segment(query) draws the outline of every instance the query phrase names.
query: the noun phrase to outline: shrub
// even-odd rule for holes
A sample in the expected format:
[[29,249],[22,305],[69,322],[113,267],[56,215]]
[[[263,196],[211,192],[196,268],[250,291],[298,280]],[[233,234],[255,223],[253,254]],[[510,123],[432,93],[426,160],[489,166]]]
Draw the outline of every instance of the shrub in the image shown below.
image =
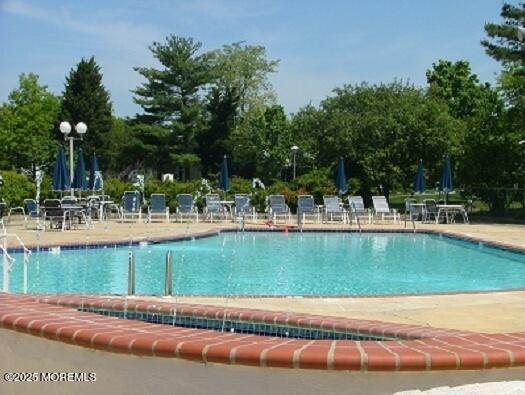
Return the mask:
[[122,181],[116,178],[108,178],[104,180],[104,191],[103,189],[104,194],[109,195],[114,202],[120,202],[121,199],[124,192],[128,190],[136,190],[132,183]]
[[23,206],[23,200],[27,198],[34,198],[36,193],[36,186],[33,180],[28,176],[12,171],[2,171],[1,174],[3,178],[3,184],[0,188],[0,199],[4,199],[9,206]]

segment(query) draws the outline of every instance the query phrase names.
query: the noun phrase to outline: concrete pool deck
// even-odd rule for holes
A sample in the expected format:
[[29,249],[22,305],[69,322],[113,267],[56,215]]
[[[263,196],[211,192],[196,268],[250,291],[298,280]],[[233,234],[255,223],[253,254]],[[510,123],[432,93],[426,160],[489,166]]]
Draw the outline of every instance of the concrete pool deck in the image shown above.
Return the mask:
[[[299,313],[319,314],[350,318],[379,320],[400,323],[489,333],[525,331],[525,290],[497,292],[373,297],[314,298],[286,297],[237,297],[233,298],[211,297],[177,297],[167,298],[151,297],[150,299],[178,302],[204,304],[228,307],[255,308],[276,311],[287,311]],[[168,224],[162,223],[146,224],[109,222],[95,224],[93,229],[82,228],[65,232],[55,231],[38,232],[25,229],[22,223],[13,221],[8,227],[8,233],[17,233],[28,246],[39,246],[71,244],[86,244],[98,242],[135,241],[196,235],[239,226],[231,223],[172,223]],[[431,230],[503,244],[512,247],[525,249],[525,225],[478,224],[469,225],[457,224],[445,225],[417,224],[417,229]],[[366,230],[404,230],[403,223],[398,224],[368,225],[362,227]],[[348,226],[332,224],[327,225],[307,224],[304,229],[348,229]],[[250,222],[247,226],[265,229],[269,228],[261,222],[256,224]],[[9,238],[9,245],[16,248],[16,241]]]

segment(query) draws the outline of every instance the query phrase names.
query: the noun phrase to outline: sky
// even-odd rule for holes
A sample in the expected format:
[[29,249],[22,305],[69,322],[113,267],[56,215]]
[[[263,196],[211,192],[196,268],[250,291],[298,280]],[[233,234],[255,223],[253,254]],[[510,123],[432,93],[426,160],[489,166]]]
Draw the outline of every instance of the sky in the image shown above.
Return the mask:
[[473,70],[483,81],[494,82],[501,66],[485,54],[480,42],[485,36],[483,27],[486,22],[499,22],[502,1],[498,0],[316,0],[87,0],[0,0],[0,102],[6,101],[9,92],[17,87],[20,72],[34,72],[40,76],[40,82],[57,94],[63,92],[66,74],[84,57],[94,56],[103,73],[103,83],[110,92],[116,116],[132,116],[141,110],[133,103],[131,91],[143,81],[133,67],[149,67],[157,65],[148,47],[154,41],[164,41],[169,34],[192,37],[203,43],[203,50],[215,49],[225,44],[242,41],[248,44],[265,46],[269,59],[280,59],[278,70],[270,78],[280,102],[290,114],[309,104],[318,105],[320,101],[332,94],[333,89],[344,84],[389,82],[400,79],[419,85],[425,85],[425,71],[440,59],[469,61]]

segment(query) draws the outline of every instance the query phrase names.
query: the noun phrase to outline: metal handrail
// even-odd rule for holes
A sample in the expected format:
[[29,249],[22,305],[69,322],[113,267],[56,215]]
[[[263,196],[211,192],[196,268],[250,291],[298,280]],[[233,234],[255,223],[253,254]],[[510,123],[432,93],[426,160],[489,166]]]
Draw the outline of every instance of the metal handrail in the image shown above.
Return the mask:
[[[416,233],[416,228],[414,216],[411,213],[409,209],[408,214],[408,215],[412,224],[413,232],[414,233]],[[404,226],[405,230],[407,226],[407,214],[405,214]]]
[[[356,222],[358,226],[359,233],[362,233],[362,228],[360,222],[359,216],[356,213],[355,216]],[[353,213],[355,213],[357,212],[356,207],[354,202],[351,202],[351,206]],[[351,212],[350,215],[352,214]]]
[[7,251],[7,241],[8,237],[14,238],[22,248],[24,256],[23,257],[23,293],[26,294],[28,289],[28,267],[30,259],[31,251],[27,248],[22,240],[18,235],[14,234],[2,233],[4,234],[0,234],[0,238],[4,239],[4,244],[1,248],[3,252],[5,260],[3,262],[3,291],[8,293],[9,289],[9,274],[16,259],[10,256]]

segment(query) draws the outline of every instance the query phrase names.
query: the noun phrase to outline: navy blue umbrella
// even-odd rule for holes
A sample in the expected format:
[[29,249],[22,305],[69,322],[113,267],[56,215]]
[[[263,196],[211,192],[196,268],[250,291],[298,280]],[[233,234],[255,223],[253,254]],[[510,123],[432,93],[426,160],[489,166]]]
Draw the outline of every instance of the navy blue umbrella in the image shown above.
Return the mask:
[[58,151],[54,168],[52,185],[53,191],[57,191],[62,192],[70,189],[70,185],[69,172],[66,163],[64,151],[63,146],[60,146]]
[[421,159],[419,163],[417,172],[416,176],[414,180],[413,189],[414,192],[419,193],[424,193],[426,189],[425,175],[425,171],[423,165],[423,160]]
[[345,173],[344,160],[341,156],[339,163],[336,179],[336,187],[340,194],[344,194],[344,193],[348,192],[348,186]]
[[77,160],[77,164],[75,169],[73,182],[72,187],[75,189],[83,191],[87,190],[87,186],[85,166],[84,158],[82,149],[80,149]]
[[219,189],[220,189],[225,192],[229,189],[229,179],[228,166],[227,157],[225,154],[223,161],[221,165],[220,175],[219,178]]
[[441,178],[439,188],[440,191],[445,193],[445,204],[446,202],[448,193],[453,191],[452,167],[451,164],[450,157],[447,155],[444,160],[443,165],[442,177]]
[[89,189],[93,191],[98,191],[104,189],[102,188],[103,184],[102,175],[99,169],[98,163],[97,159],[96,154],[93,154],[91,162],[90,173],[88,188]]

